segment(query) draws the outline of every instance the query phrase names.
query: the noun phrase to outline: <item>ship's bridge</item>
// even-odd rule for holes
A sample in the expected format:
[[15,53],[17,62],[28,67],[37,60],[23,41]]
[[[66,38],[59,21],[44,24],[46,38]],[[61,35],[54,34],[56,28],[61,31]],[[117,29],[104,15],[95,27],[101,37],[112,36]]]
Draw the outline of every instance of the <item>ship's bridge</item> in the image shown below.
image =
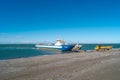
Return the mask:
[[57,40],[55,44],[57,46],[64,45],[66,43],[62,40]]

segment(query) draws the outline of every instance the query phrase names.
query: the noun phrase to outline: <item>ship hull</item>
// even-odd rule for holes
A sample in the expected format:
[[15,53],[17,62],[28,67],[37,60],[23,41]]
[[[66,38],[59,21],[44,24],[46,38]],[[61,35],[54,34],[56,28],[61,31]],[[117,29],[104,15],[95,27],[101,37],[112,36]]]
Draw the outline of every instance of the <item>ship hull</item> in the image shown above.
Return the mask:
[[36,45],[37,48],[41,48],[42,50],[42,48],[47,49],[53,49],[63,51],[71,51],[74,46],[75,45],[65,45],[55,46],[43,45]]

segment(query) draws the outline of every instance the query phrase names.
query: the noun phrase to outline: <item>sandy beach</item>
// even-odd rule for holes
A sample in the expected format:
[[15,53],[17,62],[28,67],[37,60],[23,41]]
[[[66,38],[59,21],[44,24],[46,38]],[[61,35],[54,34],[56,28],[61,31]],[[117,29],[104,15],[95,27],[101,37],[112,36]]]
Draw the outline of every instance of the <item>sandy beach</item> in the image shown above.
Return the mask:
[[115,49],[113,50],[101,52],[91,51],[82,52],[84,51],[78,52],[73,52],[66,54],[61,54],[45,56],[41,56],[25,58],[16,59],[6,60],[0,60],[0,80],[120,80],[120,75],[119,77],[120,71],[120,49]]

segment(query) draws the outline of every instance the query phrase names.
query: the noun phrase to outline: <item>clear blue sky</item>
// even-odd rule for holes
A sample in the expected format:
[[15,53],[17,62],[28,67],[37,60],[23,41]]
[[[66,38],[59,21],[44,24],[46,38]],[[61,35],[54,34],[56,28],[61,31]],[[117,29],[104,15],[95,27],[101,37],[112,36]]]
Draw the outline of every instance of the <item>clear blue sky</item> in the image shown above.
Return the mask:
[[53,41],[57,39],[58,37],[67,41],[74,41],[74,42],[78,41],[82,43],[96,43],[102,42],[107,43],[108,42],[116,43],[120,43],[120,36],[119,38],[120,32],[120,1],[118,0],[1,0],[0,3],[0,43],[11,43],[34,42]]

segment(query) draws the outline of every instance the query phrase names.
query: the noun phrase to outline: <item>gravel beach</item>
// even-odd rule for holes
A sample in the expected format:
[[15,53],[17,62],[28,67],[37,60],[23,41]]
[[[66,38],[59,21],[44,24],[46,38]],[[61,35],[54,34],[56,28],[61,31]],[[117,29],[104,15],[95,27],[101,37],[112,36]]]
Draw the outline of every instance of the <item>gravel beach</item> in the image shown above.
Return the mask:
[[73,52],[66,54],[60,54],[45,56],[41,56],[25,58],[16,59],[6,60],[0,60],[0,80],[120,80],[120,75],[119,77],[120,71],[120,49],[114,49],[112,50],[99,52],[93,51],[89,51],[83,52],[85,51],[77,52]]

